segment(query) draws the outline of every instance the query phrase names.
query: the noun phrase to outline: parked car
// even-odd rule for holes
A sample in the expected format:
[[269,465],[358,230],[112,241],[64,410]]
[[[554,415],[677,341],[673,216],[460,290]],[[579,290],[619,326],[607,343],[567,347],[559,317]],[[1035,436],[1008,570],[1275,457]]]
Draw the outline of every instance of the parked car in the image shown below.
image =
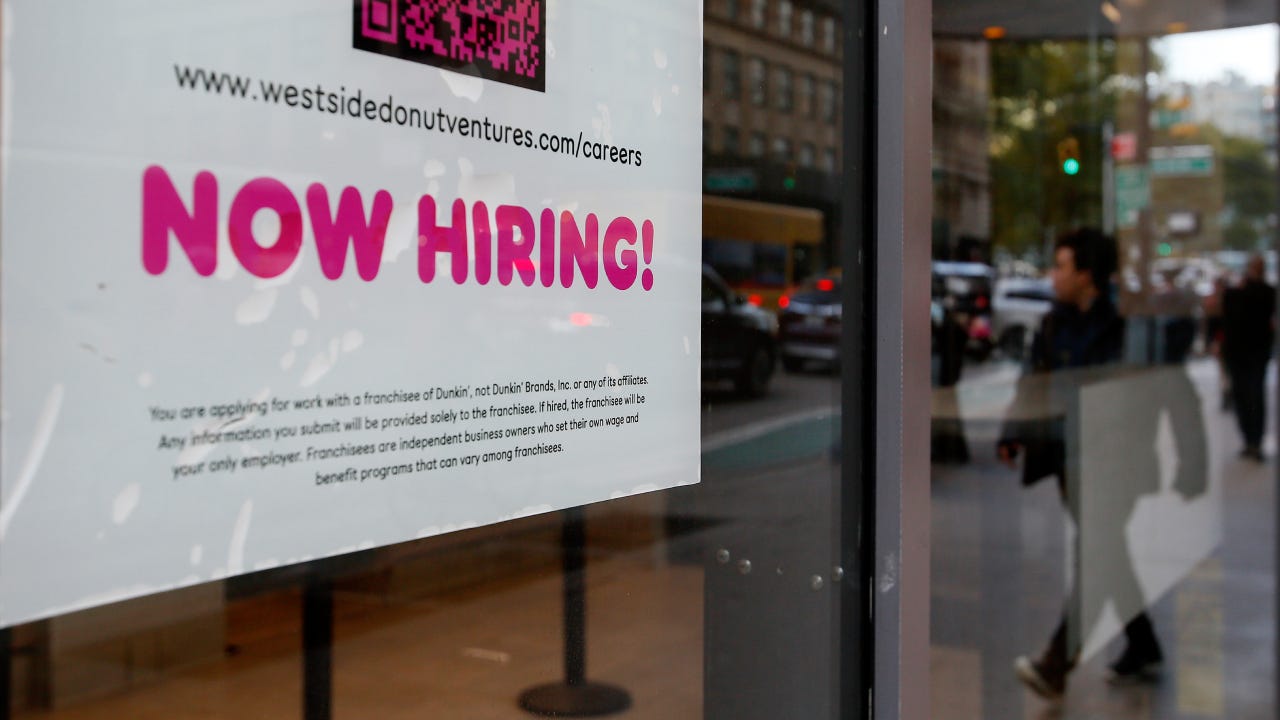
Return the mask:
[[991,296],[996,274],[994,268],[983,263],[967,262],[935,261],[932,265],[932,299],[937,300],[951,320],[960,324],[966,329],[968,337],[965,349],[966,354],[979,360],[985,360],[990,354],[994,346],[991,324]]
[[780,353],[783,366],[788,372],[797,372],[810,362],[829,368],[838,368],[842,312],[840,271],[832,270],[801,285],[797,290],[782,297],[779,302],[779,335]]
[[1011,278],[1001,280],[996,283],[992,301],[992,332],[1002,356],[1019,360],[1026,357],[1035,333],[1042,319],[1052,308],[1053,294],[1051,282],[1048,278]]
[[714,270],[704,264],[702,272],[702,376],[704,381],[732,381],[737,391],[746,396],[759,396],[765,393],[775,371],[777,352],[777,320],[772,314],[750,304],[733,292]]

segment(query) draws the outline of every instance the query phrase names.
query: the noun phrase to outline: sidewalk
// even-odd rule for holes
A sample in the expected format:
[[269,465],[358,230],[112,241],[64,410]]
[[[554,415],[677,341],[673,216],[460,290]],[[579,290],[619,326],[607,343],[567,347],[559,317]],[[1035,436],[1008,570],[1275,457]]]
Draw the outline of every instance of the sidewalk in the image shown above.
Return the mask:
[[1234,417],[1217,409],[1217,368],[1211,361],[1190,363],[1188,372],[1202,399],[1212,462],[1222,471],[1223,540],[1217,550],[1154,605],[1151,612],[1166,653],[1165,671],[1159,683],[1119,688],[1104,682],[1105,664],[1115,657],[1122,641],[1117,641],[1072,673],[1065,702],[1056,707],[1025,691],[1012,673],[1015,656],[1040,652],[1062,613],[1066,520],[1053,482],[1045,482],[1023,489],[1018,474],[999,463],[994,455],[1001,405],[1010,399],[1016,372],[998,368],[956,388],[959,404],[978,418],[964,427],[972,460],[964,465],[935,465],[933,478],[932,597],[933,672],[931,688],[935,718],[1232,718],[1274,718],[1275,638],[1275,448],[1273,431],[1267,446],[1268,464],[1259,465],[1236,458],[1239,442]]

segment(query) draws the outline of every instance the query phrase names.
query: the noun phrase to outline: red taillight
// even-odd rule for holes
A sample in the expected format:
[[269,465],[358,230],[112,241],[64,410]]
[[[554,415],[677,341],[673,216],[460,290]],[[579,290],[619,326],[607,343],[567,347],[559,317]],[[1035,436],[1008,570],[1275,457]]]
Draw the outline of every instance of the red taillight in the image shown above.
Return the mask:
[[784,309],[788,307],[790,303],[790,298],[784,295],[779,297],[778,302],[778,308]]
[[985,296],[978,296],[975,301],[975,305],[979,310],[986,309],[989,304],[989,299]]
[[824,278],[817,281],[816,285],[818,290],[826,292],[834,290],[835,285],[833,280]]
[[590,326],[592,323],[592,317],[590,314],[577,312],[579,313],[572,313],[569,319],[571,324],[575,326],[582,327]]
[[757,294],[753,294],[748,297],[748,303],[759,308],[762,304],[762,297]]

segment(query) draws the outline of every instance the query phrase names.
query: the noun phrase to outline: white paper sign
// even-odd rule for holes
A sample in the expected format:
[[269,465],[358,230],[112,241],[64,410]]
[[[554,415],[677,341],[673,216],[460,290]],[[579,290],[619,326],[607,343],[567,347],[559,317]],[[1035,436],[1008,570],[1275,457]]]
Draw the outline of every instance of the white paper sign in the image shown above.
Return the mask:
[[699,459],[701,4],[698,0],[217,0],[7,0],[3,6],[3,203],[0,229],[3,429],[0,491],[0,623],[7,625],[218,578],[696,481]]

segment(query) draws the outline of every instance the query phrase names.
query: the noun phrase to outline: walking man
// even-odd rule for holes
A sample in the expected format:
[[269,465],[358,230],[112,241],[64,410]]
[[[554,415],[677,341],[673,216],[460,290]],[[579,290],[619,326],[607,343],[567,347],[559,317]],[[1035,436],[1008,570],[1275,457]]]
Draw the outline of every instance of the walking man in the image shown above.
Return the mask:
[[1223,300],[1223,358],[1230,377],[1232,397],[1244,445],[1241,456],[1259,462],[1263,460],[1261,445],[1265,426],[1265,376],[1274,341],[1274,316],[1276,305],[1275,288],[1265,282],[1265,262],[1262,256],[1254,255],[1247,263],[1243,285],[1226,291]]

